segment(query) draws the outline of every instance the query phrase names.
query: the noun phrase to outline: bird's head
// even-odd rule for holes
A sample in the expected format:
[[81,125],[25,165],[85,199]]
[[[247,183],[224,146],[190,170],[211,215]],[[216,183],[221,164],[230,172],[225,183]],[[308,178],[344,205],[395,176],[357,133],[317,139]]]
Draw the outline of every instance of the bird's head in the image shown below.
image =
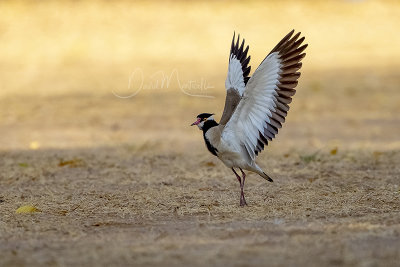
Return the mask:
[[209,120],[214,120],[213,115],[215,114],[206,113],[202,113],[197,116],[197,120],[193,123],[192,122],[191,126],[196,125],[197,125],[200,130],[202,130],[205,122]]

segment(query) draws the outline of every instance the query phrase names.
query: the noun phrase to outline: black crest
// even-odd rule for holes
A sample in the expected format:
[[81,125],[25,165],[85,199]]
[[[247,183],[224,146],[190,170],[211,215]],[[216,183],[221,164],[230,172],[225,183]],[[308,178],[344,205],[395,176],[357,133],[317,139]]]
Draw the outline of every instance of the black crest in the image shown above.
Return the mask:
[[210,117],[211,116],[215,114],[206,113],[202,113],[198,115],[197,118],[205,119]]

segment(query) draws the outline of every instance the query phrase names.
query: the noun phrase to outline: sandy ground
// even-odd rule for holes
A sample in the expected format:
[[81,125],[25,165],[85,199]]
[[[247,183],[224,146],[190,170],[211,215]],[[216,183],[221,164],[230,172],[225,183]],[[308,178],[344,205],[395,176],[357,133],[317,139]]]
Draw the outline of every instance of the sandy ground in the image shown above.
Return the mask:
[[[253,173],[248,176],[245,190],[249,207],[239,208],[239,187],[233,174],[205,149],[200,131],[188,126],[198,111],[223,101],[223,94],[212,100],[199,100],[198,104],[183,108],[174,104],[177,100],[188,97],[172,93],[156,96],[158,102],[165,104],[165,110],[157,111],[159,115],[140,116],[131,113],[136,100],[129,99],[122,102],[111,94],[100,98],[76,96],[60,98],[32,98],[26,102],[10,98],[3,102],[2,112],[14,114],[20,122],[1,126],[3,146],[11,147],[1,152],[0,163],[0,202],[1,266],[27,265],[139,265],[160,266],[171,265],[246,266],[251,265],[356,266],[396,266],[400,259],[400,190],[399,169],[400,153],[398,147],[399,121],[395,105],[388,107],[393,113],[367,112],[372,106],[355,105],[359,119],[351,119],[355,114],[347,112],[349,118],[329,120],[332,115],[327,105],[319,105],[320,115],[301,113],[312,118],[302,121],[303,115],[297,113],[302,107],[294,103],[292,113],[280,135],[257,160],[274,179],[275,183],[268,183]],[[15,214],[17,207],[31,203],[42,211],[34,214]],[[143,95],[138,106],[155,101],[154,95]],[[370,94],[363,94],[358,97],[363,104],[374,95],[374,88],[369,88]],[[301,102],[313,89],[304,89],[298,96]],[[346,106],[344,99],[341,106],[343,110],[355,108],[353,104]],[[48,148],[40,146],[56,146],[58,142],[61,148]],[[388,91],[397,87],[395,80]]]
[[[239,208],[239,189],[233,175],[208,155],[165,153],[149,155],[132,151],[126,148],[95,148],[86,150],[49,150],[34,152],[3,152],[1,156],[1,239],[1,262],[3,266],[76,265],[144,265],[157,266],[176,265],[215,266],[225,264],[236,266],[261,265],[281,266],[288,265],[319,266],[323,265],[396,266],[400,258],[400,222],[399,152],[365,153],[350,151],[334,155],[323,153],[312,160],[302,159],[298,153],[269,155],[268,168],[275,181],[272,185],[254,175],[249,175],[246,186],[248,207]],[[33,203],[41,212],[33,214],[14,214],[18,205]]]
[[[102,1],[58,2],[36,5],[26,1],[4,2],[0,2],[0,140],[0,266],[222,266],[397,266],[400,261],[400,74],[398,1],[378,1],[274,2],[268,6],[260,2],[236,3],[227,9],[226,3],[142,3],[137,5],[122,1],[112,5]],[[248,174],[245,191],[248,207],[239,208],[239,186],[234,175],[207,151],[198,128],[189,126],[200,112],[215,112],[218,120],[222,112],[228,47],[233,29],[243,33],[251,47],[253,71],[272,46],[293,25],[302,30],[310,44],[299,86],[286,122],[277,137],[259,157],[258,162],[275,181],[269,184],[255,174]],[[137,67],[144,72],[144,87],[137,91],[138,77],[132,78],[132,87],[126,87],[131,74]],[[169,87],[158,85],[160,70],[167,74],[177,71]],[[18,207],[30,204],[41,211],[31,214],[15,214]],[[114,94],[126,96],[138,91],[134,97],[120,98]],[[184,84],[198,85],[188,91]],[[211,97],[192,97],[188,93]]]

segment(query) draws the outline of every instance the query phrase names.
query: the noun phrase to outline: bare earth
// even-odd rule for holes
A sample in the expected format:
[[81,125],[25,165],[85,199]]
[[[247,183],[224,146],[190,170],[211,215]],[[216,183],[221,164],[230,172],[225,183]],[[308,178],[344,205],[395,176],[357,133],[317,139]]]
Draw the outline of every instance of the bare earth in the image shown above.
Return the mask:
[[[268,164],[276,180],[273,184],[267,183],[254,175],[250,175],[246,187],[248,207],[240,208],[238,186],[233,176],[218,163],[204,155],[185,155],[178,153],[164,153],[149,155],[131,151],[126,148],[96,148],[87,150],[49,150],[38,152],[2,152],[1,207],[1,263],[6,266],[25,265],[111,265],[142,264],[158,266],[191,264],[212,266],[226,264],[237,266],[260,265],[292,265],[315,266],[327,265],[396,266],[400,258],[399,252],[400,240],[399,168],[400,152],[384,152],[380,154],[345,152],[334,155],[321,155],[307,164],[296,152],[287,156],[279,154],[271,155]],[[14,214],[16,207],[25,203],[34,203],[42,212],[24,215]],[[61,167],[59,163],[67,159],[75,162]],[[28,167],[18,166],[27,161]]]
[[[105,1],[52,2],[35,5],[30,2],[4,2],[0,19],[0,208],[0,266],[352,266],[398,266],[400,261],[400,70],[399,3],[395,1],[358,1],[294,2],[278,1],[268,5],[261,2],[235,3],[227,9],[225,2],[208,3],[133,3],[121,1],[112,5]],[[248,174],[245,187],[247,207],[239,208],[239,185],[233,173],[207,151],[198,128],[189,126],[200,112],[215,112],[218,120],[222,112],[228,48],[233,30],[241,31],[250,45],[253,70],[277,41],[294,26],[301,29],[310,44],[297,93],[285,124],[277,137],[258,158],[258,163],[275,181],[271,184],[254,174]],[[132,81],[133,87],[127,88],[130,73],[138,67],[144,72],[144,87],[139,91],[137,80]],[[176,70],[169,86],[162,86],[151,73],[171,74]],[[34,205],[40,212],[18,215],[15,210],[24,205]],[[138,91],[134,97],[118,98],[115,94],[126,96]],[[195,83],[199,87],[189,88],[181,85]],[[210,96],[214,98],[194,97],[189,94]]]
[[[188,126],[198,110],[208,111],[211,106],[222,107],[223,93],[213,100],[200,100],[191,109],[187,109],[177,118],[182,121],[171,128],[173,114],[179,114],[176,109],[176,99],[188,97],[171,93],[157,96],[166,109],[157,111],[154,116],[140,118],[131,112],[132,99],[123,101],[110,94],[91,103],[90,97],[54,98],[31,98],[19,115],[22,124],[2,125],[4,146],[18,146],[13,140],[32,139],[41,144],[59,141],[64,148],[8,149],[2,151],[0,159],[0,202],[1,266],[26,265],[124,265],[128,264],[156,266],[175,265],[199,265],[218,266],[225,264],[236,266],[261,265],[281,266],[286,265],[319,266],[323,265],[396,266],[400,259],[400,191],[399,168],[400,154],[396,140],[399,133],[399,120],[396,116],[372,120],[361,117],[364,110],[360,107],[360,121],[333,120],[333,124],[323,123],[329,116],[323,112],[314,120],[301,123],[302,115],[295,115],[299,107],[295,104],[282,133],[257,160],[274,179],[275,183],[268,183],[253,173],[248,176],[245,190],[249,207],[239,208],[239,186],[233,174],[205,149],[200,131]],[[15,214],[15,210],[23,204],[32,204],[42,211],[32,214]],[[71,144],[80,132],[82,142],[93,142],[92,146],[75,148]],[[19,104],[9,98],[3,105],[10,111]],[[339,132],[336,128],[353,127],[352,135],[347,135],[345,130]],[[155,97],[143,95],[141,103],[150,103]],[[75,113],[75,105],[86,106],[84,113]],[[300,103],[307,95],[308,88],[298,94]],[[129,119],[119,113],[122,109],[129,113]],[[23,116],[36,109],[34,116]],[[92,115],[106,110],[103,116]],[[52,110],[55,115],[49,116],[47,111]],[[112,146],[109,138],[115,138]],[[381,128],[392,130],[385,133]]]

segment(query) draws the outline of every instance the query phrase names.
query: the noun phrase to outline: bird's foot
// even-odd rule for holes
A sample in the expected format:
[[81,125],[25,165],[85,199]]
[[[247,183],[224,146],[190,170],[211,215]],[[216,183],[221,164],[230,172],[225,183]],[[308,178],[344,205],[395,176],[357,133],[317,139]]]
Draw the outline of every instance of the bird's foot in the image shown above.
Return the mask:
[[242,207],[247,206],[246,199],[245,201],[244,195],[241,195],[240,202],[240,206]]

